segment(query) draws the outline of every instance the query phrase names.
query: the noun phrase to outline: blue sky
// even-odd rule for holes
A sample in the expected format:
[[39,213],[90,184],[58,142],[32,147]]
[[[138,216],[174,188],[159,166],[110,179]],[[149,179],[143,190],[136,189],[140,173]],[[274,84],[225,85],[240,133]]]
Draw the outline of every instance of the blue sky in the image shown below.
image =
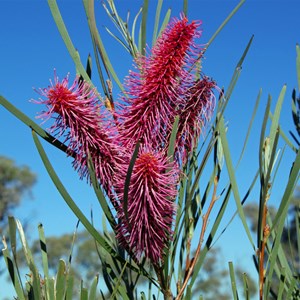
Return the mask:
[[[268,94],[271,94],[275,102],[284,83],[288,86],[281,118],[282,127],[287,131],[292,128],[291,110],[290,106],[292,89],[296,87],[295,46],[300,40],[300,0],[248,0],[242,7],[216,39],[206,53],[203,68],[204,73],[214,78],[220,87],[227,87],[235,66],[253,33],[254,41],[244,64],[242,73],[225,116],[230,125],[228,133],[230,147],[233,151],[233,161],[237,160],[259,89],[263,90],[261,103],[245,159],[237,173],[241,195],[245,191],[258,165],[258,151],[259,131]],[[9,0],[0,0],[0,94],[33,119],[42,108],[29,102],[31,98],[39,98],[32,88],[47,87],[55,67],[61,79],[69,72],[75,77],[74,66],[55,25],[46,1],[40,0]],[[33,191],[34,200],[24,199],[23,205],[16,211],[16,217],[22,220],[29,219],[32,236],[37,237],[37,223],[43,222],[47,236],[73,231],[77,220],[68,209],[48,177],[33,143],[30,131],[0,106],[0,155],[8,156],[21,165],[28,165],[38,175],[38,181]],[[66,159],[64,154],[43,143],[62,180],[80,207],[88,214],[91,209],[98,211],[98,205],[92,191],[84,182],[80,182],[77,175],[72,169],[70,159]],[[205,44],[239,1],[211,0],[190,0],[188,18],[203,20],[203,34],[199,43]],[[84,63],[88,54],[92,52],[89,34],[82,3],[78,0],[63,0],[58,2],[71,37]],[[237,265],[241,263],[249,269],[251,261],[251,249],[240,222],[237,217],[229,229],[223,236],[218,245],[223,248],[224,260],[233,260]],[[125,53],[122,47],[105,32],[103,24],[115,31],[107,19],[99,1],[95,1],[97,13],[97,22],[110,57],[121,79],[127,74],[132,65],[131,57]],[[289,169],[292,155],[287,152],[287,161],[281,170],[282,182],[275,188],[271,203],[277,206]],[[120,14],[125,18],[129,8],[132,19],[141,5],[141,1],[116,1]],[[164,1],[163,11],[172,6],[173,16],[178,16],[182,8],[182,1],[177,0],[173,1]],[[156,2],[151,0],[149,11],[149,43],[151,43],[151,32]],[[235,208],[233,199],[229,207],[228,220]],[[250,199],[258,202],[258,193]],[[101,213],[95,223],[100,226]],[[242,247],[240,241],[244,241]]]

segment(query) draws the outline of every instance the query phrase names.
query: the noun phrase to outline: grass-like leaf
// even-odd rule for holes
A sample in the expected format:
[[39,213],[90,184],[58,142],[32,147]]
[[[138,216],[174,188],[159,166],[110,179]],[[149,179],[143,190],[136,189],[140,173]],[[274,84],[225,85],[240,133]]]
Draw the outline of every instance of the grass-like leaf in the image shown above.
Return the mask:
[[142,16],[141,26],[140,30],[141,30],[140,34],[141,38],[139,48],[141,54],[144,55],[145,55],[146,48],[146,44],[147,24],[148,10],[149,4],[149,0],[145,0],[143,1]]
[[74,282],[74,276],[68,276],[66,283],[66,296],[65,300],[72,300],[73,298]]
[[2,252],[10,278],[16,292],[17,296],[19,300],[25,300],[24,292],[21,281],[18,275],[18,272],[15,267],[14,261],[10,256],[7,244],[5,239],[3,236],[2,242],[4,247],[2,250]]
[[93,86],[93,85],[80,59],[79,55],[72,42],[65,25],[59,10],[56,0],[48,0],[48,4],[52,14],[54,20],[60,33],[63,40],[67,48],[69,53],[75,64],[76,68],[83,78]]
[[64,152],[69,154],[70,156],[75,157],[75,153],[68,151],[68,147],[64,144],[59,141],[54,137],[48,133],[44,130],[27,116],[13,105],[7,100],[4,97],[0,96],[0,104],[5,108],[12,114],[22,122],[33,130],[41,137],[48,142],[60,150]]
[[179,120],[179,116],[176,116],[172,127],[171,136],[170,134],[169,144],[168,148],[167,157],[171,158],[171,161],[173,161],[173,157],[175,149],[175,145],[176,139],[178,128]]
[[98,50],[101,57],[101,59],[106,70],[108,76],[109,78],[111,73],[111,75],[119,87],[122,91],[124,90],[123,86],[118,77],[111,63],[106,51],[98,30],[97,27],[95,17],[94,4],[94,0],[84,0],[85,9],[88,17],[88,20],[91,33],[96,45],[97,49]]
[[[292,198],[293,193],[296,183],[299,178],[300,160],[300,151],[299,151],[293,164],[291,170],[288,182],[278,210],[274,219],[273,223],[271,227],[271,233],[273,229],[276,234],[276,238],[274,244],[272,245],[272,249],[269,255],[270,266],[266,275],[266,282],[268,282],[268,288],[264,292],[265,295],[268,295],[271,281],[272,283],[274,269],[276,264],[277,258],[281,245],[281,238],[285,224],[285,219],[287,215],[288,211],[289,204]],[[291,283],[293,281],[293,277],[292,279]]]
[[232,262],[229,262],[229,270],[231,282],[232,293],[233,297],[234,300],[238,300],[239,298],[237,288],[236,282],[234,269],[233,264]]
[[227,139],[226,136],[225,128],[224,119],[222,118],[219,125],[220,136],[224,153],[225,162],[227,167],[229,177],[232,188],[232,190],[236,204],[238,212],[239,215],[245,230],[248,238],[254,250],[255,248],[251,234],[248,226],[246,220],[242,205],[237,183],[236,180],[230,152]]
[[59,264],[57,273],[56,277],[56,281],[55,290],[56,290],[55,294],[56,300],[64,300],[65,296],[66,276],[66,265],[64,261],[63,260],[59,260]]
[[[40,244],[42,259],[42,263],[45,279],[47,285],[47,280],[49,280],[49,276],[48,259],[47,248],[45,236],[42,224],[39,224],[38,227],[39,236]],[[50,296],[48,295],[47,295],[48,297]]]
[[94,166],[90,157],[89,156],[88,163],[88,167],[91,180],[94,190],[100,205],[104,213],[112,228],[113,229],[115,229],[116,225],[116,223],[112,213],[110,209],[106,199],[100,186],[95,172]]
[[157,37],[159,37],[164,29],[165,29],[170,20],[171,14],[171,9],[169,8],[166,13],[161,26]]
[[217,30],[212,36],[207,44],[206,49],[208,48],[217,36],[225,26],[228,22],[233,16],[240,8],[245,2],[247,0],[241,0],[238,4],[232,11],[228,16],[222,23]]
[[125,217],[128,223],[129,224],[130,224],[128,216],[128,195],[131,177],[136,159],[137,158],[140,145],[140,142],[137,142],[132,156],[129,164],[125,180],[124,188],[123,201],[123,206]]
[[153,47],[157,39],[158,29],[160,18],[161,12],[163,1],[164,0],[158,0],[156,11],[154,25],[152,41],[152,45]]
[[186,17],[188,14],[188,0],[184,0],[183,3],[183,12]]
[[284,98],[286,91],[286,85],[284,85],[282,89],[278,98],[273,116],[270,131],[270,136],[269,134],[270,140],[270,148],[273,149],[273,146],[275,138],[276,133],[278,129],[280,115]]
[[97,277],[96,275],[91,285],[90,289],[89,296],[88,300],[96,300],[97,298],[97,287],[99,279],[99,278],[98,274]]

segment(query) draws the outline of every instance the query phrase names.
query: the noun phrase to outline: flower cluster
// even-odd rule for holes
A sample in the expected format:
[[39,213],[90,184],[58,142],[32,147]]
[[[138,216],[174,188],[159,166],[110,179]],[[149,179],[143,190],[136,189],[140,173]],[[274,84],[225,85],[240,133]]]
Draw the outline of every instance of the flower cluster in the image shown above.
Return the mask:
[[174,200],[176,196],[176,189],[178,173],[178,169],[176,163],[170,163],[164,153],[153,150],[146,146],[142,146],[134,166],[129,187],[127,203],[127,209],[124,209],[123,194],[124,181],[127,171],[126,166],[120,173],[118,187],[121,192],[119,195],[120,204],[118,212],[119,225],[117,237],[123,245],[128,244],[130,249],[134,251],[139,260],[143,252],[153,262],[157,264],[162,257],[164,248],[172,233],[171,229],[174,212]]
[[[161,34],[156,44],[147,56],[140,56],[136,61],[137,72],[130,72],[125,83],[126,90],[115,110],[105,112],[97,93],[88,83],[76,79],[69,87],[69,76],[60,81],[56,75],[53,83],[47,88],[38,91],[42,98],[34,102],[46,104],[47,110],[38,116],[44,119],[54,118],[54,123],[49,130],[59,137],[64,136],[64,141],[68,146],[70,151],[75,152],[74,167],[82,177],[88,177],[87,161],[90,157],[95,167],[97,177],[116,210],[116,216],[118,220],[117,237],[120,243],[138,259],[145,255],[154,264],[162,263],[165,250],[172,235],[172,225],[175,212],[175,204],[180,168],[188,159],[188,155],[196,145],[203,126],[210,119],[215,103],[213,90],[216,86],[215,82],[196,72],[195,63],[202,55],[202,49],[195,44],[195,38],[202,36],[199,27],[202,23],[197,21],[190,22],[183,16],[179,19],[174,19]],[[167,157],[171,131],[176,116],[180,116],[175,146],[174,157]],[[132,172],[126,195],[124,187],[127,176],[129,163],[137,142],[141,144]]]
[[101,112],[99,101],[94,90],[90,88],[89,84],[84,82],[79,82],[77,77],[70,87],[69,84],[69,75],[60,82],[58,78],[55,74],[53,83],[47,88],[39,89],[38,93],[47,99],[41,99],[33,102],[44,104],[47,106],[48,110],[40,114],[39,118],[47,120],[52,116],[55,120],[54,124],[51,126],[50,131],[59,137],[64,135],[64,142],[68,143],[69,150],[77,154],[73,163],[74,168],[79,172],[81,178],[87,177],[88,173],[87,161],[90,156],[94,165],[96,174],[108,195],[112,194],[111,188],[114,184],[114,174],[125,162],[124,151],[117,142],[114,128],[110,126]]

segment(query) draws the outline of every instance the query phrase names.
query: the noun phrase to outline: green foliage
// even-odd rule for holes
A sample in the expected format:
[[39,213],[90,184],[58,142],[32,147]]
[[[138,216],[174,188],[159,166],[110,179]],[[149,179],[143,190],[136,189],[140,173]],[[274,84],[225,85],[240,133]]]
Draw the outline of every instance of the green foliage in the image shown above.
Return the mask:
[[[98,275],[93,279],[89,289],[85,288],[83,283],[74,285],[75,279],[70,268],[70,263],[67,264],[63,259],[58,262],[57,272],[54,276],[50,276],[48,271],[49,265],[47,247],[47,243],[44,236],[42,225],[39,226],[39,230],[40,238],[39,242],[40,246],[39,253],[42,258],[42,265],[44,272],[42,276],[38,268],[38,264],[34,258],[31,250],[28,245],[23,228],[19,221],[11,217],[9,220],[9,231],[10,249],[9,249],[5,239],[3,240],[4,248],[2,251],[11,280],[15,288],[17,299],[22,300],[47,300],[54,299],[59,300],[72,299],[76,298],[81,300],[90,299],[88,300],[98,299],[96,291],[99,278]],[[19,264],[19,255],[22,254],[25,258],[27,269],[27,273],[23,277]],[[20,252],[17,251],[18,245],[16,236],[18,232],[19,235],[22,249]]]

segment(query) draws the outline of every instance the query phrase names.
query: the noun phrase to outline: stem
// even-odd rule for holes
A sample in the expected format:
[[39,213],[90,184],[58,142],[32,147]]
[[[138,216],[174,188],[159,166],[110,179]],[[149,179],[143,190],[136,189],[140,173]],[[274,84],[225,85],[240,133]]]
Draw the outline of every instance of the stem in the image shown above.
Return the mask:
[[154,269],[157,276],[160,287],[162,292],[164,296],[164,300],[172,300],[173,298],[173,296],[171,291],[169,287],[170,286],[166,286],[165,281],[163,269],[164,269],[163,264],[162,266],[156,265],[154,265]]
[[218,182],[218,177],[216,176],[214,180],[214,188],[213,192],[212,199],[209,206],[207,211],[203,216],[203,223],[201,231],[200,236],[199,242],[196,250],[195,255],[191,262],[187,262],[189,265],[186,266],[187,272],[185,275],[184,281],[178,294],[175,300],[180,300],[184,292],[188,282],[192,274],[196,264],[200,255],[201,250],[204,238],[204,235],[206,231],[209,217],[213,207],[218,198],[216,195]]
[[[265,274],[264,263],[265,252],[267,241],[267,239],[270,233],[270,229],[269,225],[266,224],[267,214],[268,209],[267,206],[267,201],[269,197],[269,196],[268,192],[265,200],[264,203],[262,221],[263,235],[263,239],[260,245],[260,248],[258,253],[259,257],[259,299],[262,300],[263,298],[263,291]],[[271,186],[267,187],[270,188],[270,187]]]

